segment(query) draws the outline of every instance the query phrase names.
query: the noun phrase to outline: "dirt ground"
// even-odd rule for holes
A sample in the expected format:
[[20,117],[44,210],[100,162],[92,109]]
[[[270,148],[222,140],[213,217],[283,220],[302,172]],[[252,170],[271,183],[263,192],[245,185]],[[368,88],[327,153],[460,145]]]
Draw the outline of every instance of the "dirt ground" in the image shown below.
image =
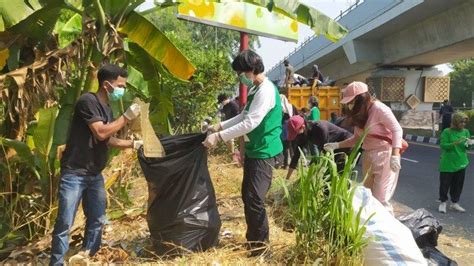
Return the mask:
[[[271,258],[257,257],[247,257],[247,251],[244,247],[246,227],[242,201],[240,197],[240,189],[242,177],[242,169],[233,164],[230,158],[218,157],[210,157],[209,168],[215,191],[222,224],[220,232],[220,242],[217,247],[202,253],[196,253],[171,259],[158,256],[153,252],[146,220],[146,211],[148,195],[147,183],[137,163],[121,165],[113,162],[105,172],[105,176],[109,175],[121,168],[130,168],[131,172],[135,172],[136,176],[130,180],[130,195],[133,205],[123,210],[108,210],[108,222],[104,229],[103,238],[103,244],[101,249],[92,259],[75,261],[80,265],[100,265],[106,263],[123,263],[136,265],[163,264],[209,264],[218,265],[234,263],[242,264],[253,263],[284,263],[289,260],[295,241],[294,234],[283,230],[281,226],[276,223],[269,206],[270,237],[272,253]],[[20,249],[11,255],[12,259],[5,261],[5,265],[11,265],[21,263],[44,264],[48,263],[50,237],[45,237],[38,241]],[[83,236],[83,225],[71,234],[72,242],[67,257],[71,257],[79,252]],[[135,160],[129,160],[129,155],[124,155],[127,161],[137,162]],[[278,170],[276,175],[284,173]],[[110,217],[119,217],[114,219]]]
[[[295,239],[294,234],[283,229],[283,223],[275,217],[271,203],[267,208],[269,215],[272,257],[248,257],[246,250],[243,246],[246,228],[242,201],[240,197],[240,189],[242,177],[242,169],[231,163],[230,158],[218,157],[209,157],[209,169],[216,193],[218,207],[222,222],[220,233],[220,243],[217,247],[202,253],[196,253],[171,259],[158,256],[154,253],[149,239],[150,235],[146,221],[146,211],[148,194],[146,182],[136,160],[129,160],[125,167],[129,169],[134,177],[129,180],[131,188],[130,192],[131,206],[121,210],[108,210],[109,221],[104,230],[102,249],[92,259],[80,260],[78,265],[100,265],[106,263],[121,263],[137,265],[162,264],[210,264],[215,265],[232,264],[265,263],[288,264],[291,260]],[[454,238],[442,233],[439,240],[439,249],[453,259],[458,261],[459,265],[469,265],[474,259],[473,243],[461,238]],[[18,250],[12,255],[13,259],[6,260],[5,264],[30,263],[46,264],[48,260],[50,237],[46,237],[37,242]],[[82,240],[83,226],[73,232],[72,237],[71,249],[67,256],[72,256],[79,251]],[[407,207],[395,203],[395,209],[397,216],[407,212]],[[286,176],[286,170],[275,170],[274,178]],[[117,170],[111,167],[108,173]]]

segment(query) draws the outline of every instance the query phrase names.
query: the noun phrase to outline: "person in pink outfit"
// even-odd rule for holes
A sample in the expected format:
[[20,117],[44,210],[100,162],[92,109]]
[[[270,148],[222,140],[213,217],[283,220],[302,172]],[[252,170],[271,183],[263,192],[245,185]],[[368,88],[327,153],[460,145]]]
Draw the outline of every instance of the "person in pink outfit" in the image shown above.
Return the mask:
[[332,143],[328,143],[323,147],[327,151],[342,148],[349,148],[354,146],[357,141],[363,134],[366,129],[368,131],[362,146],[363,150],[362,159],[363,176],[365,177],[364,186],[371,189],[373,196],[379,200],[389,211],[393,213],[392,207],[389,202],[394,193],[397,184],[399,172],[401,168],[400,158],[400,149],[402,146],[402,129],[390,108],[370,95],[366,84],[362,82],[352,82],[347,86],[343,92],[343,98],[340,103],[347,105],[348,113],[348,118],[354,127],[354,136],[342,142]]

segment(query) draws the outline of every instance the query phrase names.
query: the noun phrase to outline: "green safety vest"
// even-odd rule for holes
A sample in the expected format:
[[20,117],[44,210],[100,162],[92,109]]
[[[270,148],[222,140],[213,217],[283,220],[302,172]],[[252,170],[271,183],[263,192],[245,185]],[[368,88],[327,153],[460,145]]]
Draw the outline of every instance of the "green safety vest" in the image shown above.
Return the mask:
[[[261,122],[257,127],[247,134],[249,141],[245,141],[245,155],[250,158],[259,159],[265,159],[274,157],[283,151],[283,147],[281,139],[282,125],[282,108],[277,88],[272,84],[274,86],[275,94],[275,106],[269,111]],[[252,94],[248,95],[247,102],[244,110],[248,112],[256,93],[261,88],[256,88]]]

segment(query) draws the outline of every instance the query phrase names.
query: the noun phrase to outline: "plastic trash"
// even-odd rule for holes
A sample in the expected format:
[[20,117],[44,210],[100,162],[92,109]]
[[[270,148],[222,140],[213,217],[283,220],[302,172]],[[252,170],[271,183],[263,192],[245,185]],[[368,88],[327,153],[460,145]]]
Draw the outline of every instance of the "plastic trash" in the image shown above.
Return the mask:
[[153,243],[158,253],[168,255],[193,251],[203,251],[218,244],[218,240],[221,223],[217,207],[215,194],[208,169],[207,162],[207,150],[202,144],[206,136],[204,133],[188,135],[165,137],[160,140],[167,155],[161,158],[148,158],[144,156],[142,147],[138,152],[138,158],[148,184],[149,194],[147,221]]
[[430,247],[436,247],[437,245],[438,237],[442,230],[442,227],[440,223],[430,212],[423,208],[416,210],[412,213],[398,218],[399,221],[409,228],[419,248]]
[[449,258],[442,253],[437,249],[433,247],[426,247],[422,249],[423,256],[427,259],[428,263],[428,265],[439,266],[457,266],[458,264],[453,260]]
[[362,206],[361,219],[361,224],[365,223],[373,213],[374,214],[367,223],[366,231],[364,237],[369,238],[369,244],[363,249],[364,265],[369,266],[394,265],[408,265],[412,266],[419,265],[428,265],[426,260],[417,246],[409,229],[392,216],[382,204],[372,196],[371,190],[361,186],[355,187],[355,192],[352,204],[354,209],[355,216]]

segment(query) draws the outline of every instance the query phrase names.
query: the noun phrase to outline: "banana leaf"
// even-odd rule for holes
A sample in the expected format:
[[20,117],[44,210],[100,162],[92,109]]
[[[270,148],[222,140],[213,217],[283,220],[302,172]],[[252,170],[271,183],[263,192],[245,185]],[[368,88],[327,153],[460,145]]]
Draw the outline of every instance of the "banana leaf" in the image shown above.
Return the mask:
[[137,44],[141,47],[153,58],[161,63],[173,75],[181,79],[187,80],[192,76],[196,69],[174,44],[166,37],[167,36],[145,18],[134,11],[129,13],[126,19],[118,29],[122,33],[126,34],[131,41]]
[[127,68],[128,75],[127,82],[127,89],[131,91],[137,96],[143,100],[147,102],[149,101],[149,97],[148,86],[147,82],[144,79],[142,73],[133,67],[129,65]]
[[39,41],[51,38],[51,34],[59,17],[58,15],[63,7],[60,5],[49,5],[34,12],[20,22],[7,29],[8,31],[16,34],[21,34],[28,37],[33,39]]
[[157,74],[174,82],[181,83],[189,83],[189,81],[178,78],[168,71],[169,70],[159,62],[152,57],[139,45],[135,43],[131,42],[126,42],[125,49],[127,57],[127,61],[130,66],[132,66],[142,74],[144,80],[148,81],[149,80],[156,78]]
[[171,88],[167,88],[162,85],[163,78],[167,78],[176,82],[183,82],[183,80],[178,79],[172,75],[155,59],[148,55],[148,53],[137,44],[129,41],[126,47],[126,51],[128,66],[133,71],[130,73],[132,77],[129,81],[129,85],[135,88],[142,93],[147,95],[146,101],[151,102],[150,115],[150,119],[156,133],[160,133],[171,134],[171,128],[169,125],[169,116],[174,114],[174,107],[172,101],[172,95]]
[[[116,25],[120,19],[127,16],[130,12],[134,10],[143,3],[146,1],[144,0],[100,0],[99,2],[103,10],[105,15],[110,19],[112,23]],[[97,18],[101,15],[99,11],[94,3],[96,1],[90,0],[83,0],[82,3],[85,11],[89,16]]]
[[109,15],[113,20],[115,22],[122,17],[126,16],[140,5],[146,1],[144,0],[116,0],[112,1],[108,0],[102,0],[101,3],[104,9],[105,13]]
[[33,135],[33,137],[36,149],[40,154],[47,157],[50,151],[53,141],[54,131],[56,119],[59,109],[56,107],[45,109],[40,109],[38,112],[38,123]]
[[32,14],[35,10],[33,9],[22,0],[14,0],[8,1],[0,1],[0,32],[5,31],[5,29],[9,28],[17,24]]
[[53,171],[52,171],[54,163],[54,158],[52,162],[50,159],[50,152],[53,141],[54,131],[56,119],[59,111],[57,107],[53,107],[46,109],[40,109],[38,112],[38,121],[37,126],[33,134],[33,138],[35,146],[35,153],[37,154],[38,162],[37,166],[40,174],[40,182],[43,195],[48,195],[52,197],[50,189],[50,184]]
[[59,20],[57,23],[55,27],[54,32],[58,34],[59,46],[60,48],[64,48],[70,44],[80,36],[82,31],[82,17],[81,15],[76,13],[65,23],[62,25],[58,26]]
[[5,147],[11,148],[15,150],[20,161],[26,165],[28,167],[33,170],[35,170],[35,157],[28,145],[26,143],[19,141],[0,137],[0,145],[4,146]]

